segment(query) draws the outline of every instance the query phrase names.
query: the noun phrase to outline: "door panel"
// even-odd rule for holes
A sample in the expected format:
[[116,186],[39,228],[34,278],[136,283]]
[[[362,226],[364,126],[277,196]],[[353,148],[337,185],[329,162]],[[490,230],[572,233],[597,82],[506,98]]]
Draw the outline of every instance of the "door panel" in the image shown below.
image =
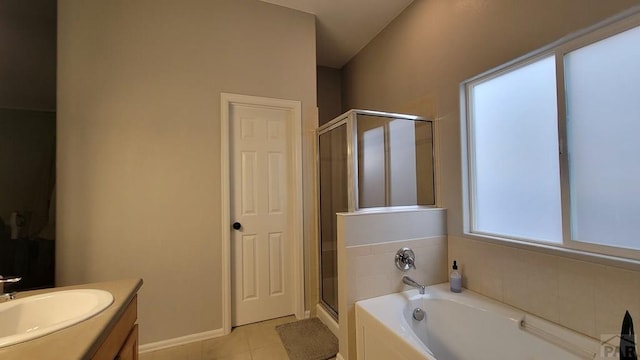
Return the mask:
[[255,175],[257,172],[257,152],[242,152],[241,157],[242,155],[241,185],[242,183],[241,200],[242,204],[241,211],[242,215],[256,215],[256,207],[257,201],[256,197],[257,193],[257,185]]
[[271,233],[269,236],[269,267],[270,279],[269,283],[270,287],[270,295],[279,295],[283,293],[284,287],[284,274],[282,254],[283,252],[283,248],[282,233]]
[[244,301],[256,299],[258,294],[257,284],[258,280],[257,264],[256,235],[250,235],[248,236],[242,236],[241,239],[242,257],[241,261],[242,269],[241,271],[242,275],[242,300]]
[[291,186],[292,147],[288,144],[291,116],[290,111],[263,106],[234,104],[230,111],[231,221],[243,224],[239,230],[231,230],[232,276],[232,322],[233,326],[294,314],[292,276],[291,247],[290,200],[286,190]]

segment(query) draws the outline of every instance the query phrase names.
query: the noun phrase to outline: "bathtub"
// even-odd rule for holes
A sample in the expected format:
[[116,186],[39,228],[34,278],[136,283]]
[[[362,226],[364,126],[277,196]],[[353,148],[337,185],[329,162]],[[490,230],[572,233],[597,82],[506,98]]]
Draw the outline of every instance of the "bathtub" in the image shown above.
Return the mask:
[[[416,289],[356,302],[356,348],[358,360],[416,359],[459,360],[533,359],[548,360],[597,359],[600,351],[600,343],[596,340],[467,290],[457,294],[449,291],[450,286],[446,283],[428,287],[424,295],[420,295]],[[422,308],[427,315],[420,321],[413,319],[413,310],[418,307]]]

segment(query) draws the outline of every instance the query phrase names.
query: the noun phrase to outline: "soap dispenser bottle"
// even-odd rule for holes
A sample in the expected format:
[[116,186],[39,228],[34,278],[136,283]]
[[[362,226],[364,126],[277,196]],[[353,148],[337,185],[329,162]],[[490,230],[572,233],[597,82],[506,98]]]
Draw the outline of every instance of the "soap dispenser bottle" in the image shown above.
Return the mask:
[[458,267],[456,262],[454,259],[453,263],[452,270],[450,274],[450,290],[453,292],[457,293],[461,292],[462,288],[462,277],[459,271],[458,272]]

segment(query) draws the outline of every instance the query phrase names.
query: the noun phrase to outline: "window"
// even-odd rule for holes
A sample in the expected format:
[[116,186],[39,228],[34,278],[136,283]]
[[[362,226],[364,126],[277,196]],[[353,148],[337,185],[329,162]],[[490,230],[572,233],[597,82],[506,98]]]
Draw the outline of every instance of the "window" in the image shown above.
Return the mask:
[[640,249],[640,238],[637,233],[637,226],[640,222],[640,89],[640,26],[566,54],[564,58],[567,120],[567,131],[571,209],[571,232],[573,240],[636,249]]
[[557,150],[558,146],[555,62],[554,57],[547,57],[526,65],[470,85],[470,112],[472,141],[470,150],[474,156],[471,171],[474,179],[473,220],[475,230],[480,233],[528,239],[538,239],[561,243],[562,233],[559,170]]
[[463,134],[465,138],[463,152],[466,156],[465,173],[466,232],[475,235],[542,243],[556,246],[625,257],[640,259],[640,239],[635,230],[640,220],[640,65],[640,15],[630,17],[540,51],[521,60],[482,75],[463,83]]

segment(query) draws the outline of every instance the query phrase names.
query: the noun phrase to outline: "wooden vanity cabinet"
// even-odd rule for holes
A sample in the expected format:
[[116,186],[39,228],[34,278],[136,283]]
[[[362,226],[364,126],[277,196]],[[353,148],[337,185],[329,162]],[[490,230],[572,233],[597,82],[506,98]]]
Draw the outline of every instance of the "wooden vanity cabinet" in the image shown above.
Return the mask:
[[129,335],[126,340],[115,359],[118,360],[138,360],[138,326],[139,325],[135,324]]
[[96,360],[138,360],[138,325],[136,324],[137,316],[137,294],[127,306],[126,309],[110,333],[91,359]]

